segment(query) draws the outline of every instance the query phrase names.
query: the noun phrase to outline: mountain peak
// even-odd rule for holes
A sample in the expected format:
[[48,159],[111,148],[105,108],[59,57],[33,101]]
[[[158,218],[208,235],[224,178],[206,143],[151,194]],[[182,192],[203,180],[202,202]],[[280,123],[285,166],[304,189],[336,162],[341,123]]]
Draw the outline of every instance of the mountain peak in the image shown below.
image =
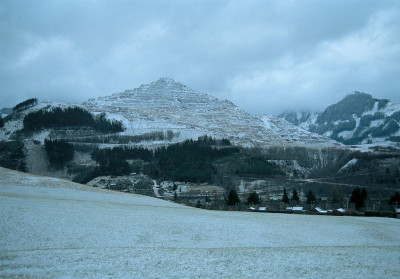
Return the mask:
[[[156,93],[163,96],[168,95],[173,95],[191,92],[192,93],[200,93],[173,79],[168,77],[162,77],[157,80],[143,85],[138,88],[131,90],[127,90],[123,93],[129,93],[137,95],[138,94],[152,94]],[[116,94],[121,94],[120,92]]]
[[368,99],[371,98],[371,99],[373,98],[371,94],[366,93],[358,91],[355,91],[351,93],[346,96],[354,96],[368,98]]
[[[177,136],[176,140],[195,139],[200,136],[207,135],[218,138],[229,138],[233,143],[245,146],[266,146],[275,144],[298,144],[298,137],[287,137],[275,134],[275,130],[280,130],[277,128],[272,130],[265,127],[264,121],[238,108],[231,102],[224,100],[220,100],[210,95],[192,89],[167,77],[163,77],[155,81],[141,86],[135,89],[88,101],[82,104],[90,111],[97,113],[105,112],[112,118],[122,121],[126,129],[125,134],[138,135],[154,132],[164,132],[171,131]],[[320,141],[312,139],[312,143],[319,143],[326,144],[325,140]],[[283,134],[289,129],[281,129]],[[274,127],[282,124],[276,123]]]
[[177,83],[174,79],[167,77],[163,77],[159,78],[156,82],[167,83]]
[[167,77],[161,77],[161,78],[146,85],[142,85],[145,86],[154,86],[166,88],[177,87],[185,87],[187,86],[183,84],[174,80],[174,79]]
[[400,134],[400,105],[393,103],[386,99],[376,99],[371,95],[363,92],[355,91],[347,96],[337,103],[329,106],[322,112],[312,115],[297,113],[287,113],[280,116],[292,123],[310,131],[326,136],[346,144],[358,144],[388,142],[399,142]]

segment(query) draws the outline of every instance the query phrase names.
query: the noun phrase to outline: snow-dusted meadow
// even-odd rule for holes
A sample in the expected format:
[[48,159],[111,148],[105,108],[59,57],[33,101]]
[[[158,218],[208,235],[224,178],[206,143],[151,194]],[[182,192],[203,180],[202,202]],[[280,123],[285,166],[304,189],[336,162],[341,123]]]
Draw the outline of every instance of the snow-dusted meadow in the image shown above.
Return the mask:
[[152,198],[91,188],[56,179],[25,175],[0,168],[0,277],[67,278],[397,278],[400,273],[400,219],[319,216],[210,211],[191,208]]

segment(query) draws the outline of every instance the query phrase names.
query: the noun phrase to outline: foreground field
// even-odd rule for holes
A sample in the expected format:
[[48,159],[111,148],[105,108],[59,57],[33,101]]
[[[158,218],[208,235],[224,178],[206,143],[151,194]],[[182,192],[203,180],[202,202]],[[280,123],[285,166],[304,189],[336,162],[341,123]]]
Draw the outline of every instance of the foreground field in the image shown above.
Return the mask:
[[281,278],[397,278],[400,273],[400,219],[292,215],[209,211],[190,208],[152,198],[95,189],[56,179],[29,176],[0,168],[0,277],[64,278]]

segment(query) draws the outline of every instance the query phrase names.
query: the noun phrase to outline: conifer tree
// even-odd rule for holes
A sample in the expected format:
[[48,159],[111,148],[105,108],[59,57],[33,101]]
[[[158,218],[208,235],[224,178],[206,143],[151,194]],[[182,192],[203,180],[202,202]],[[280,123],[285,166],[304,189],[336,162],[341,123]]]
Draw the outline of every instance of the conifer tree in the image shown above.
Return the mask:
[[300,199],[299,197],[296,189],[294,189],[293,192],[292,196],[292,200],[296,201],[297,205],[298,204],[300,203]]
[[396,191],[394,195],[392,196],[391,197],[389,201],[389,204],[395,204],[400,205],[400,193]]
[[283,192],[282,202],[287,203],[289,203],[289,199],[286,191],[286,188],[284,188],[284,194]]
[[179,199],[176,192],[174,192],[174,195],[173,199],[175,202],[179,202]]
[[314,194],[311,190],[309,190],[306,196],[307,200],[306,198],[306,203],[308,204],[315,203],[316,199],[316,198]]
[[240,203],[240,201],[236,191],[232,189],[229,193],[228,198],[227,204],[230,205],[235,205],[239,203]]
[[364,201],[367,197],[367,193],[364,187],[362,190],[358,187],[356,187],[353,191],[351,196],[350,198],[350,202],[355,203],[355,206],[357,210],[364,207],[365,206]]
[[254,193],[251,193],[247,200],[249,205],[254,204],[258,204],[260,203],[260,199],[257,193],[253,192]]

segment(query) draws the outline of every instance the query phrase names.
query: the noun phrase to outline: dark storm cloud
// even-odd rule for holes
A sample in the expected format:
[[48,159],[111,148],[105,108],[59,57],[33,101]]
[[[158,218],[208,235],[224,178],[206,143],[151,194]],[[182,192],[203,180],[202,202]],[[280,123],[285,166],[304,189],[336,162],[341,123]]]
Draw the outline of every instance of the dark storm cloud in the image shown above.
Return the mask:
[[398,1],[175,1],[10,1],[0,1],[0,81],[2,102],[0,106],[13,106],[18,102],[31,97],[79,103],[89,98],[101,96],[133,88],[164,76],[168,76],[191,87],[234,102],[251,113],[279,113],[285,110],[301,109],[320,110],[355,90],[364,91],[380,98],[388,98],[398,101],[400,62],[400,5]]

